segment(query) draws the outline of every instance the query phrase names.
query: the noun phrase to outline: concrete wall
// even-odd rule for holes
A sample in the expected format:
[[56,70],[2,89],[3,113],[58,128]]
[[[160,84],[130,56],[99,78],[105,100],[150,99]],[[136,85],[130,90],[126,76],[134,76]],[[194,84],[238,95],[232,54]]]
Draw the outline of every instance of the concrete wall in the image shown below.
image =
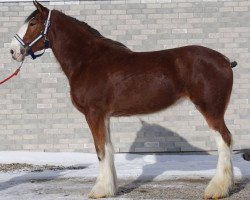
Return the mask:
[[[238,65],[234,70],[234,87],[229,107],[226,114],[226,121],[234,137],[234,149],[250,148],[250,64],[250,0],[244,0],[154,0],[122,0],[120,1],[65,1],[44,3],[47,7],[57,9],[86,22],[98,30],[105,36],[121,42],[136,51],[144,51],[166,49],[191,44],[198,44],[212,48],[221,52],[233,60],[237,61]],[[74,109],[70,101],[68,82],[49,50],[41,59],[33,60],[27,57],[20,75],[9,82],[0,86],[0,150],[60,151],[71,151],[94,152],[93,140],[83,115]],[[150,115],[144,116],[113,118],[111,123],[112,139],[117,152],[147,152],[152,151],[156,152],[185,151],[206,151],[215,150],[214,133],[209,130],[203,118],[190,102],[183,101],[165,111]],[[8,3],[1,1],[0,6],[0,80],[14,71],[17,64],[11,60],[9,53],[9,46],[12,38],[22,24],[24,20],[34,9],[32,2],[18,2]]]

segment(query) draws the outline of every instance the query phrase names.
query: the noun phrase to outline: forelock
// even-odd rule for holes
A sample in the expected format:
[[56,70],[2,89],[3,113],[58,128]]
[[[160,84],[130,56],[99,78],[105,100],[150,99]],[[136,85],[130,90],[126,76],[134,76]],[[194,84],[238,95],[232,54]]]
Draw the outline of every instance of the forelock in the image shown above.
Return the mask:
[[34,11],[26,18],[25,23],[29,22],[32,18],[36,16],[39,12],[40,11],[36,10]]

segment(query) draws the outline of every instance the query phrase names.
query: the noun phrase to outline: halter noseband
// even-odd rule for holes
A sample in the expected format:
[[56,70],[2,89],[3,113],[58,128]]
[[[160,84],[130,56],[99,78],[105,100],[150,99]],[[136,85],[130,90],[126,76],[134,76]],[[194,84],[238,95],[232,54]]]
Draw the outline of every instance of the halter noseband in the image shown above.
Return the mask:
[[[49,48],[49,41],[47,37],[48,30],[50,25],[51,11],[50,9],[49,12],[47,20],[45,22],[45,27],[43,31],[30,43],[29,44],[24,42],[22,38],[17,34],[14,36],[19,43],[26,49],[27,49],[27,55],[29,55],[33,58],[31,59],[36,59],[38,57],[42,56],[45,52],[45,50]],[[43,37],[45,38],[44,43],[44,49],[42,53],[35,55],[33,51],[32,50],[32,46],[38,42]]]

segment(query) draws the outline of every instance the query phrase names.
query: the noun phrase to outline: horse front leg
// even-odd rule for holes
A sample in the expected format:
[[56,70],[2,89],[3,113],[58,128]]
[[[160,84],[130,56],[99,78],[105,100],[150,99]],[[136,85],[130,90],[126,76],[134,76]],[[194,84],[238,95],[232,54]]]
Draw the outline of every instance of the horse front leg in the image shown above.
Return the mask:
[[116,172],[114,164],[114,152],[110,137],[109,118],[95,111],[91,111],[86,115],[86,119],[90,128],[92,133],[97,154],[99,162],[99,173],[98,177],[94,186],[89,194],[89,198],[100,198],[114,196],[117,190],[117,183],[116,185],[117,179]]

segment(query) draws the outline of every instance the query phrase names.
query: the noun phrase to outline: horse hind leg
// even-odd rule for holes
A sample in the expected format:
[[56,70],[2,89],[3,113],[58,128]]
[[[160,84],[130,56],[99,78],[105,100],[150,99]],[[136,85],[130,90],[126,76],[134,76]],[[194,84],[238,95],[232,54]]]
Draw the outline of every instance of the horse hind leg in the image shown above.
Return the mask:
[[234,184],[234,180],[233,169],[231,159],[232,136],[225,123],[224,119],[224,115],[226,108],[228,100],[220,101],[224,103],[221,104],[216,101],[216,98],[213,98],[213,101],[208,101],[208,99],[200,101],[199,100],[199,104],[195,104],[198,110],[202,113],[206,120],[210,128],[215,131],[215,138],[218,150],[218,161],[215,175],[209,183],[205,191],[204,195],[205,199],[211,199],[209,198],[215,199],[227,197]]
[[205,198],[222,198],[228,196],[230,191],[233,186],[233,178],[234,180],[231,158],[232,137],[225,123],[224,118],[225,111],[227,107],[230,97],[232,89],[233,79],[233,75],[230,66],[226,67],[220,67],[221,65],[210,66],[212,67],[206,66],[207,71],[210,76],[203,76],[203,84],[197,85],[196,83],[192,83],[190,88],[188,92],[190,100],[195,104],[197,108],[202,114],[205,118],[208,124],[212,129],[216,131],[216,137],[215,137],[218,149],[218,160],[216,172],[214,176],[208,185],[205,191]]
[[217,120],[210,120],[209,124],[216,132],[217,130],[216,137],[216,141],[218,149],[218,160],[216,172],[214,176],[210,182],[209,183],[205,191],[205,199],[212,198],[214,199],[223,198],[229,195],[229,193],[232,188],[234,183],[234,179],[233,170],[231,159],[231,155],[232,137],[230,133],[225,124],[224,119],[221,119]]
[[209,98],[196,101],[192,100],[195,104],[198,110],[202,113],[206,120],[210,128],[216,131],[216,137],[215,137],[218,150],[218,160],[216,172],[214,176],[208,185],[205,191],[204,195],[205,199],[213,198],[216,199],[225,197],[229,195],[229,192],[233,185],[233,171],[231,159],[231,154],[232,138],[231,134],[226,126],[224,119],[224,115],[228,100],[220,101],[218,102],[216,98]]
[[95,113],[91,113],[85,116],[88,123],[92,133],[97,154],[99,162],[99,173],[98,177],[94,186],[89,194],[89,198],[99,198],[110,197],[115,195],[117,190],[117,179],[115,167],[114,162],[114,152],[112,144],[110,139],[109,122],[110,120]]

